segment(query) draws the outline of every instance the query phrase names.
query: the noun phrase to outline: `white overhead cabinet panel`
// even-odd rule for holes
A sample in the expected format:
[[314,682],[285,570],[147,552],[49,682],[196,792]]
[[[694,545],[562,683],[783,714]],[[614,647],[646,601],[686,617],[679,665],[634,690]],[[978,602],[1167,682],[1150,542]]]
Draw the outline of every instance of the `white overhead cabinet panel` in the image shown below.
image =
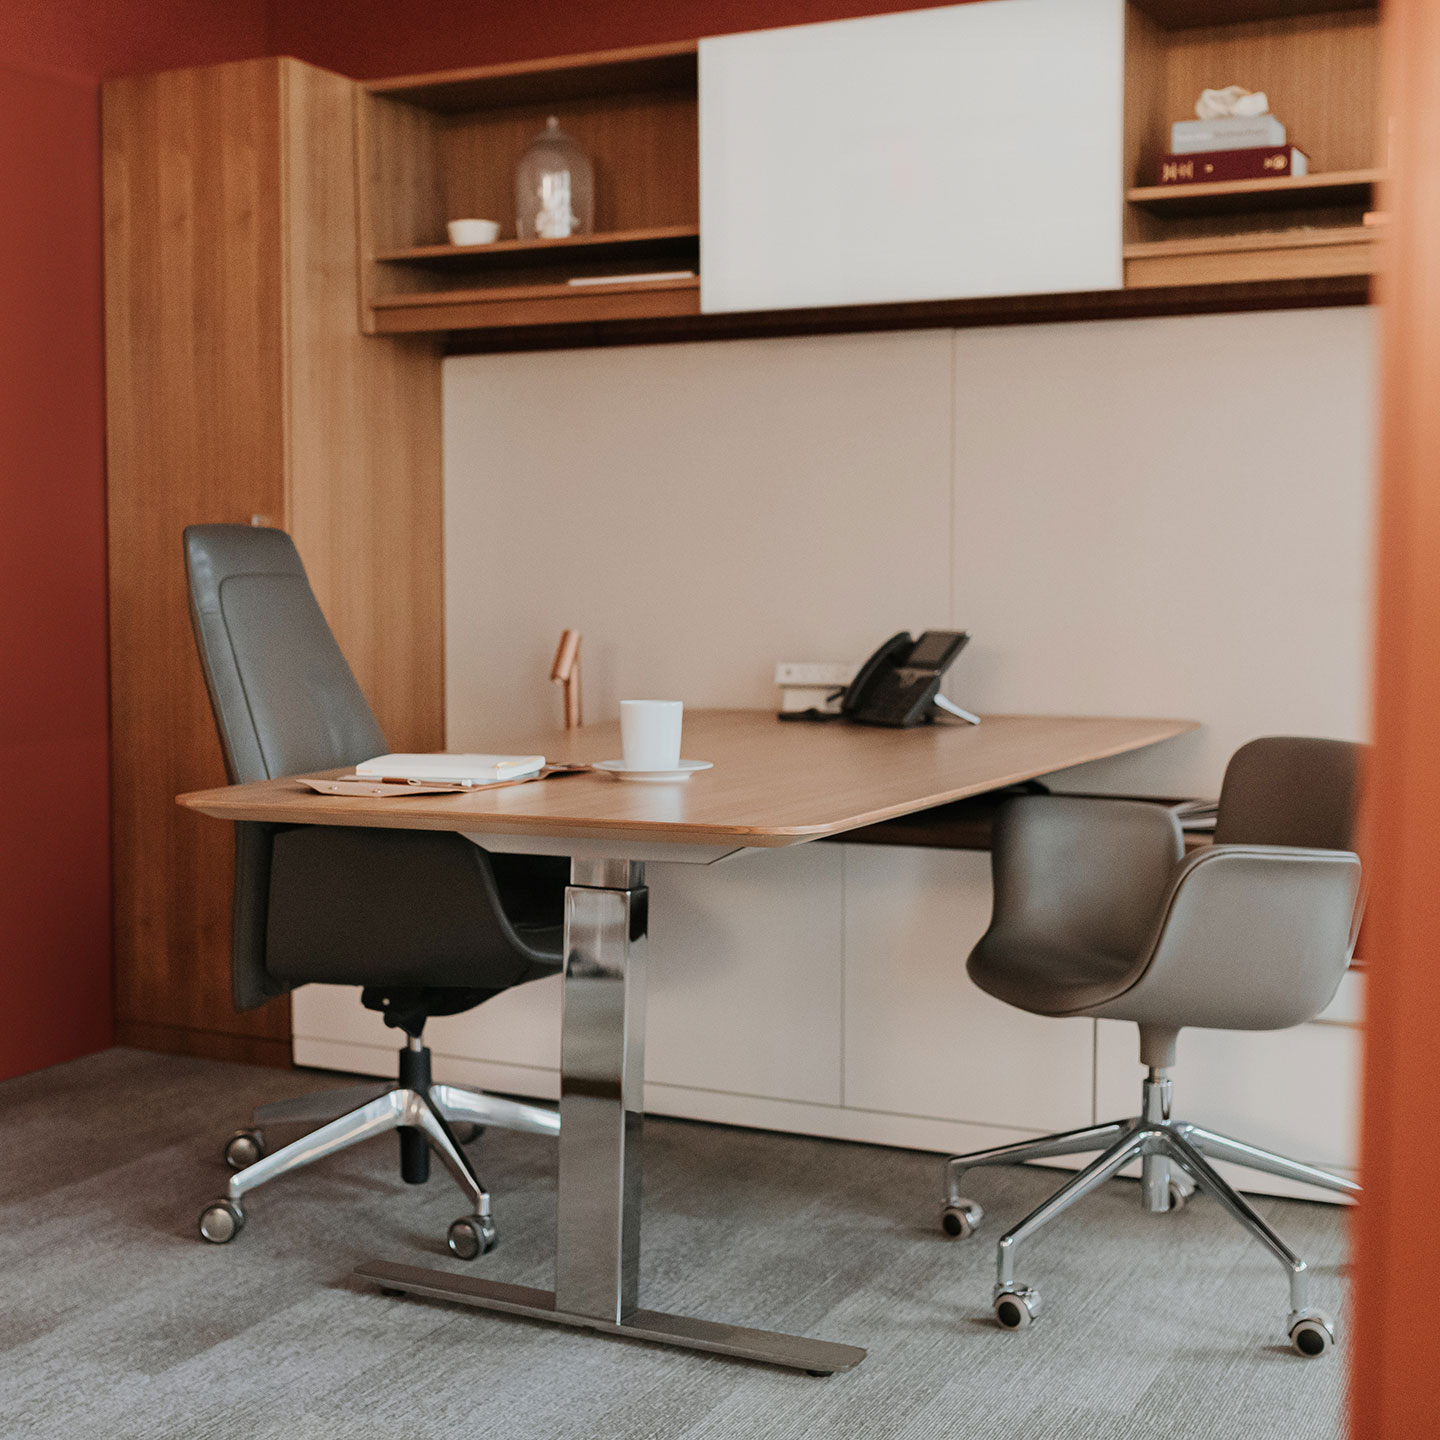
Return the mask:
[[1119,288],[1121,257],[1124,0],[982,0],[950,7],[718,37],[700,41],[701,306],[705,313]]

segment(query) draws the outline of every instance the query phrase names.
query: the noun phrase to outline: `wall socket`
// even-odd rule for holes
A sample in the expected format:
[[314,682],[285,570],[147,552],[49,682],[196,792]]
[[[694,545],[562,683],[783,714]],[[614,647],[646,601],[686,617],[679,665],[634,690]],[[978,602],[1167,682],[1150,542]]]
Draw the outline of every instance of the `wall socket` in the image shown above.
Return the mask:
[[827,687],[848,686],[859,668],[858,662],[851,663],[839,662],[783,662],[776,665],[775,684],[779,686]]

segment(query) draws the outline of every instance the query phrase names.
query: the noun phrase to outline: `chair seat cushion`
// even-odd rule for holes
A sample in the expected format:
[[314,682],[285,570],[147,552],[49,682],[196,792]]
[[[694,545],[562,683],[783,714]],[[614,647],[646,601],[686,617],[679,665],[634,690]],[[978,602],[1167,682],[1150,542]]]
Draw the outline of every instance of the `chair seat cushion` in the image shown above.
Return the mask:
[[1055,1016],[1085,1014],[1123,994],[1135,982],[1136,957],[1109,954],[1057,941],[1038,938],[1015,939],[987,933],[972,952],[966,966],[971,979],[985,992],[1006,1003],[1032,1013]]

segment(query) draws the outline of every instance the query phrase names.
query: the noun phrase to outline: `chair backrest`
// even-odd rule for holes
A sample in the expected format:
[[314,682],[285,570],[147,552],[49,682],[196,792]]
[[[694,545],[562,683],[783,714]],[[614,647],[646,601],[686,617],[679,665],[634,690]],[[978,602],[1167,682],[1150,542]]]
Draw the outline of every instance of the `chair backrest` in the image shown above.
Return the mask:
[[1225,771],[1214,837],[1216,846],[1236,844],[1283,846],[1342,851],[1354,850],[1355,818],[1362,746],[1351,742],[1300,737],[1266,737],[1249,742],[1234,753]]
[[320,609],[291,538],[277,529],[224,524],[191,526],[183,532],[192,622],[231,783],[241,783],[350,765],[386,752],[385,738]]

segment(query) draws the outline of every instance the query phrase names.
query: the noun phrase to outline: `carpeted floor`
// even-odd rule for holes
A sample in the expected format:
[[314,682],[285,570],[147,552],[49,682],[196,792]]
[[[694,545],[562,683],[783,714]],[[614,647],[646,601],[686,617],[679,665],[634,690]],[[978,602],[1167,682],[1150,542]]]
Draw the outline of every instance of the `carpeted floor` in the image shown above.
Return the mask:
[[[984,1172],[970,1186],[988,1216],[975,1242],[949,1243],[937,1231],[940,1161],[927,1155],[664,1120],[647,1122],[642,1305],[860,1344],[870,1353],[858,1370],[824,1379],[574,1332],[410,1298],[389,1298],[349,1277],[355,1264],[371,1257],[457,1269],[549,1289],[554,1221],[554,1142],[491,1130],[471,1150],[494,1197],[500,1247],[468,1268],[444,1252],[446,1225],[466,1208],[439,1168],[423,1190],[402,1185],[390,1136],[255,1192],[244,1233],[229,1247],[206,1246],[194,1232],[198,1210],[224,1187],[220,1144],[254,1104],[345,1082],[340,1078],[114,1050],[0,1085],[0,1433],[7,1437],[214,1437],[218,1440],[399,1440],[485,1436],[509,1440],[733,1440],[811,1436],[901,1440],[1013,1437],[1017,1440],[1166,1440],[1339,1435],[1346,1347],[1316,1362],[1291,1354],[1282,1335],[1287,1291],[1280,1267],[1205,1199],[1167,1218],[1141,1213],[1134,1184],[1118,1181],[1040,1237],[1020,1259],[1019,1278],[1043,1290],[1045,1314],[1028,1333],[1002,1333],[988,1317],[995,1236],[1057,1184],[1054,1172]],[[1315,1304],[1340,1313],[1346,1216],[1332,1207],[1268,1200],[1259,1206],[1313,1265]]]

